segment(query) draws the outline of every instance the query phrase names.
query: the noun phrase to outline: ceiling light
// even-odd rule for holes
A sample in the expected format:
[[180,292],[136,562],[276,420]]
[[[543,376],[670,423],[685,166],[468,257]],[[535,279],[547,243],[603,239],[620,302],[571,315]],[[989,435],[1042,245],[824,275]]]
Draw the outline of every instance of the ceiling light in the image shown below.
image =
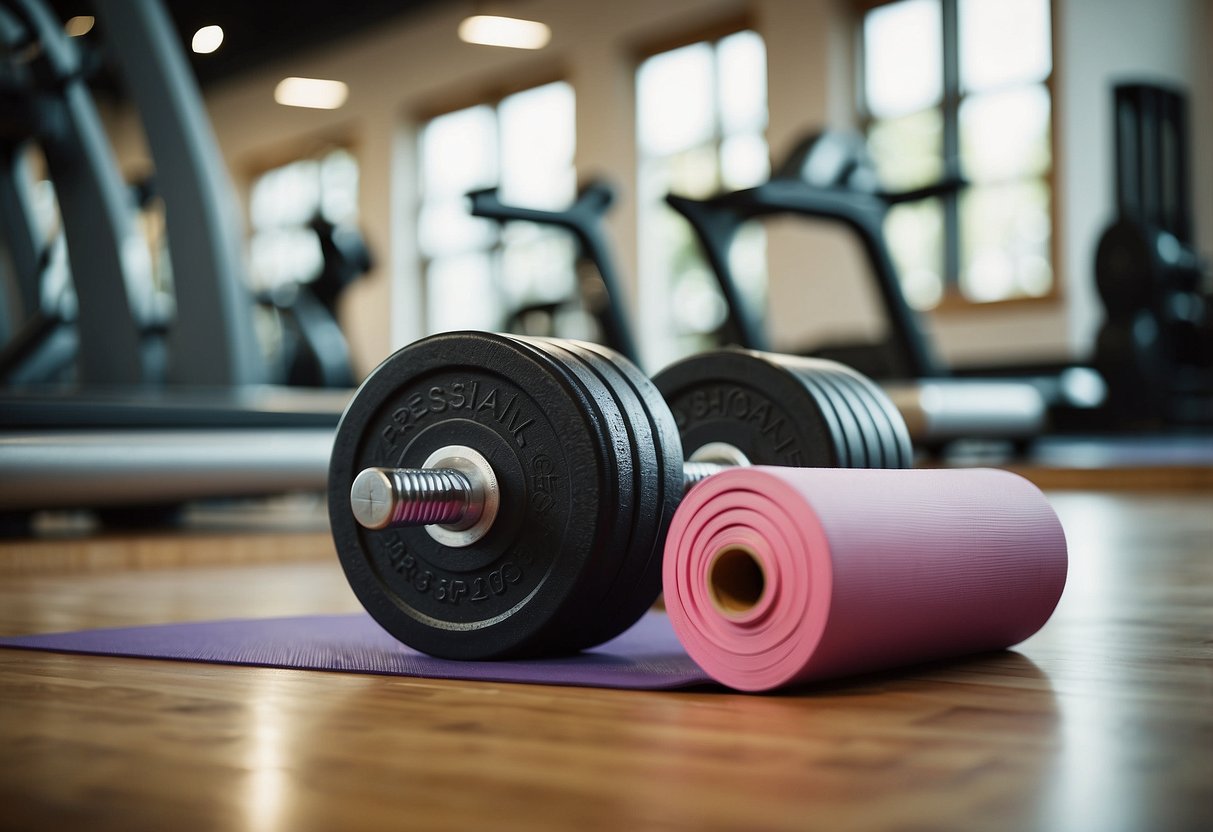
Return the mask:
[[78,37],[86,34],[94,28],[95,20],[93,16],[74,16],[67,21],[64,28],[67,35],[71,37]]
[[475,44],[534,50],[544,48],[550,40],[551,34],[550,28],[545,24],[540,22],[500,16],[476,15],[465,19],[459,24],[458,35],[463,41]]
[[337,109],[344,104],[348,96],[348,86],[342,81],[295,77],[288,77],[279,82],[274,92],[274,98],[277,103],[287,106],[321,109]]
[[191,46],[193,53],[208,54],[216,51],[223,42],[224,32],[219,25],[208,25],[197,30],[192,37]]

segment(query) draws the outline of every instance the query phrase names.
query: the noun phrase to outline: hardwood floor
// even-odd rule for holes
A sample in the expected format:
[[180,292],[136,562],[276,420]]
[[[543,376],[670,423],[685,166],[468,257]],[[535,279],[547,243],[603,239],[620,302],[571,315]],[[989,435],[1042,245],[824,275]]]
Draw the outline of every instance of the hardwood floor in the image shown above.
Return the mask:
[[[756,696],[710,691],[652,693],[394,678],[0,650],[0,827],[27,829],[470,829],[651,829],[1148,830],[1213,828],[1213,502],[1209,493],[1077,492],[1051,493],[1069,539],[1072,572],[1054,620],[1017,651],[773,695]],[[118,535],[0,544],[0,632],[16,633],[239,616],[273,616],[357,610],[321,530]]]

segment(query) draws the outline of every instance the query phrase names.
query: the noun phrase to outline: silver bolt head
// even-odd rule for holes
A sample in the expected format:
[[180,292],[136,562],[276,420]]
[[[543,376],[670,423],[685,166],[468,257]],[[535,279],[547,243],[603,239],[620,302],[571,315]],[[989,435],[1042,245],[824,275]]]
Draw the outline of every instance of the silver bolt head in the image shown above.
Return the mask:
[[388,476],[382,469],[368,468],[359,473],[352,484],[350,494],[350,505],[356,521],[362,526],[369,529],[382,529],[388,525],[393,512],[396,498],[392,484]]

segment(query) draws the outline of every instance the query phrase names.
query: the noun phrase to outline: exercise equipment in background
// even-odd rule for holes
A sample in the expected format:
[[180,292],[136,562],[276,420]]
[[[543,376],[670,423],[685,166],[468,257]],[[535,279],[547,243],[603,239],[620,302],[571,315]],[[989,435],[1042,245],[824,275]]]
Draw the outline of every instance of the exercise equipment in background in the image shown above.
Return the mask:
[[[800,143],[770,182],[760,188],[698,201],[672,196],[668,199],[692,224],[718,277],[728,310],[723,341],[762,351],[768,346],[761,314],[744,304],[728,264],[728,250],[741,223],[752,217],[789,212],[840,220],[857,231],[872,262],[891,327],[890,342],[884,345],[834,346],[821,355],[854,367],[867,374],[887,379],[886,388],[908,423],[914,441],[931,448],[957,438],[1025,439],[1038,435],[1047,427],[1047,402],[1067,397],[1066,380],[1054,376],[1023,380],[969,379],[959,382],[949,378],[921,330],[917,316],[904,301],[883,236],[882,223],[890,205],[949,192],[963,184],[951,179],[927,188],[895,194],[880,191],[861,139],[846,134],[824,133]],[[501,205],[494,189],[471,193],[474,214],[504,221],[518,219],[570,229],[579,238],[581,254],[603,275],[609,321],[603,332],[631,332],[619,287],[618,275],[600,225],[612,201],[607,187],[597,182],[588,186],[568,212],[540,211]],[[634,358],[634,348],[621,350]]]
[[[299,390],[268,386],[245,386],[232,388],[179,388],[133,392],[118,387],[76,396],[71,407],[65,407],[63,396],[26,389],[7,393],[0,408],[0,511],[9,526],[21,527],[15,520],[30,512],[49,509],[171,508],[193,499],[266,495],[324,489],[334,426],[349,397],[349,390]],[[88,411],[88,423],[82,424],[81,411]]]
[[[135,229],[128,191],[122,180],[87,85],[81,53],[43,2],[36,0],[3,0],[0,4],[0,75],[4,105],[0,110],[0,144],[4,144],[4,228],[21,302],[22,321],[15,329],[23,345],[18,355],[5,356],[11,362],[29,360],[61,325],[71,323],[80,344],[75,356],[79,381],[89,384],[137,384],[155,380],[142,332],[149,312],[141,302],[152,294],[150,258]],[[77,303],[72,321],[56,317],[59,311],[41,306],[44,260],[22,157],[30,142],[40,147],[56,192]]]
[[282,381],[289,385],[305,387],[350,388],[357,384],[347,343],[338,323],[338,304],[345,291],[373,268],[373,257],[360,231],[352,226],[336,225],[317,213],[308,226],[317,235],[322,259],[321,271],[310,281],[290,281],[269,291],[257,294],[258,303],[276,313],[280,322],[281,336],[280,364]]
[[86,507],[102,511],[127,507],[135,516],[160,521],[170,520],[183,503],[201,499],[251,497],[315,490],[324,481],[333,429],[328,425],[317,428],[286,427],[279,423],[270,428],[211,427],[134,429],[127,425],[111,430],[96,428],[63,431],[31,430],[20,435],[0,434],[0,509],[10,512]]
[[[898,432],[891,404],[882,403],[888,434],[875,435],[877,421],[842,423],[837,417],[862,387],[876,405],[881,392],[838,364],[800,360],[793,371],[774,365],[768,356],[726,353],[715,358],[730,367],[749,366],[748,389],[787,408],[761,417],[755,397],[754,428],[718,421],[695,430],[696,453],[684,463],[678,423],[655,386],[626,358],[604,347],[580,342],[467,332],[432,336],[398,351],[370,375],[354,397],[337,430],[329,477],[329,516],[340,561],[356,596],[384,628],[415,649],[449,658],[496,658],[570,653],[598,644],[626,630],[650,607],[659,592],[661,543],[685,487],[717,469],[777,455],[784,461],[813,466],[903,465],[909,457],[909,446],[892,447]],[[865,454],[868,447],[888,448],[889,455]]]
[[913,378],[941,376],[945,372],[924,334],[918,317],[906,302],[884,237],[883,224],[890,206],[954,192],[965,184],[959,178],[948,178],[926,187],[903,193],[880,191],[875,171],[862,138],[852,134],[825,130],[801,140],[765,184],[700,200],[669,194],[666,201],[691,224],[717,280],[727,307],[726,333],[733,342],[748,349],[770,350],[763,314],[751,308],[740,291],[728,256],[741,225],[752,219],[789,214],[841,223],[857,235],[870,264],[889,329],[888,343],[876,345],[848,345],[813,349],[813,354],[839,360],[874,378]]
[[[189,386],[234,386],[275,381],[300,385],[351,387],[354,381],[346,343],[334,317],[338,294],[371,266],[369,252],[357,231],[314,222],[325,266],[314,282],[279,293],[272,299],[283,325],[286,353],[282,373],[270,372],[251,321],[254,303],[246,282],[240,212],[196,85],[167,15],[156,0],[105,4],[98,9],[100,27],[145,130],[156,171],[141,183],[139,204],[129,196],[103,132],[86,81],[88,58],[96,54],[83,39],[69,38],[41,0],[4,0],[2,77],[8,106],[0,123],[0,202],[19,305],[16,330],[0,354],[0,378],[12,385],[64,380],[62,356],[77,342],[75,380],[83,385],[122,384]],[[30,146],[41,148],[58,199],[76,303],[60,306],[39,303],[48,259],[32,216],[27,151]],[[134,228],[133,217],[153,192],[163,217],[172,280],[153,285],[148,246]],[[129,358],[127,343],[137,343],[137,360]],[[60,357],[56,362],[41,357],[46,350]]]
[[1109,384],[1108,412],[1113,420],[1124,425],[1213,424],[1213,300],[1208,283],[1208,264],[1194,251],[1186,97],[1180,91],[1142,82],[1114,87],[1113,125],[1115,138],[1116,219],[1101,236],[1095,258],[1095,279],[1106,314],[1096,340],[1095,363]]
[[[572,233],[578,244],[578,264],[593,266],[593,274],[583,274],[579,268],[577,297],[565,302],[585,306],[600,330],[602,343],[639,365],[640,358],[619,276],[608,246],[603,221],[615,198],[613,189],[604,182],[594,181],[581,188],[573,205],[562,211],[549,211],[503,204],[495,187],[469,193],[472,215],[501,222],[520,221],[562,228]],[[539,311],[554,319],[562,303],[517,310],[506,328],[513,332],[530,312]],[[533,334],[559,334],[554,332]]]
[[[135,228],[136,200],[123,182],[87,85],[86,39],[69,39],[43,0],[0,0],[0,216],[18,300],[6,307],[18,320],[0,364],[7,382],[59,380],[44,357],[51,346],[64,346],[76,367],[68,386],[6,388],[0,406],[0,509],[7,528],[22,527],[32,511],[48,508],[164,509],[189,499],[323,489],[333,429],[349,396],[348,391],[292,393],[262,386],[270,377],[252,326],[253,299],[245,281],[239,211],[197,88],[165,10],[157,0],[97,4],[98,30],[110,44],[144,127],[155,166],[153,186],[163,205],[174,301],[167,319],[152,281],[150,250]],[[57,198],[76,307],[65,311],[41,303],[58,243],[47,246],[34,218],[28,165],[33,148],[40,151]],[[326,260],[309,320],[328,315],[327,341],[315,347],[330,364],[340,335],[330,313],[337,292],[367,260],[364,244],[351,245],[336,229],[317,228]],[[337,373],[323,364],[315,376],[331,382]],[[351,382],[346,359],[340,381]]]
[[[36,221],[34,184],[26,149],[29,124],[15,126],[10,117],[0,117],[0,249],[0,280],[4,288],[0,293],[0,347],[6,354],[13,343],[36,343],[44,337],[40,332],[55,315],[55,310],[46,310],[43,288],[52,255],[52,246],[46,244]],[[12,360],[0,354],[0,381],[5,377]],[[5,77],[4,114],[15,103],[7,90],[10,81]],[[30,348],[23,346],[18,352],[27,353]]]
[[133,0],[126,2],[97,4],[97,16],[143,127],[155,169],[156,187],[163,201],[177,313],[167,334],[168,350],[167,379],[174,384],[235,385],[270,381],[252,324],[253,304],[243,260],[243,232],[234,192],[195,81],[169,17],[157,0]]
[[699,200],[670,194],[666,201],[689,221],[716,277],[728,308],[728,331],[741,347],[767,349],[768,341],[761,313],[750,308],[741,294],[728,254],[739,229],[748,220],[787,215],[840,223],[857,236],[868,259],[890,333],[885,343],[818,345],[807,353],[841,361],[882,382],[906,418],[916,443],[933,449],[953,440],[971,438],[1008,439],[1026,443],[1050,428],[1050,415],[1096,405],[1087,391],[1092,374],[1087,368],[1064,368],[1064,372],[1027,372],[1019,378],[992,374],[984,377],[954,376],[937,356],[924,333],[918,314],[907,304],[884,235],[883,224],[890,206],[954,192],[965,184],[954,176],[915,190],[900,192],[882,191],[861,137],[827,131],[811,135],[800,142],[764,184]]

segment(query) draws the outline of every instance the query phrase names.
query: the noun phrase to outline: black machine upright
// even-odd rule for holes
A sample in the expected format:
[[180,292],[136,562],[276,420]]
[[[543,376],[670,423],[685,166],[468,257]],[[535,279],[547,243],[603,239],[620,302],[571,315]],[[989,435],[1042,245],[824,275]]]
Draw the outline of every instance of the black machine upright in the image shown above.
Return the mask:
[[1096,363],[1108,382],[1110,411],[1118,422],[1129,425],[1213,424],[1213,325],[1205,263],[1194,248],[1186,97],[1179,91],[1152,84],[1120,84],[1114,91],[1116,218],[1101,237],[1096,254],[1095,277],[1106,315],[1096,341]]

